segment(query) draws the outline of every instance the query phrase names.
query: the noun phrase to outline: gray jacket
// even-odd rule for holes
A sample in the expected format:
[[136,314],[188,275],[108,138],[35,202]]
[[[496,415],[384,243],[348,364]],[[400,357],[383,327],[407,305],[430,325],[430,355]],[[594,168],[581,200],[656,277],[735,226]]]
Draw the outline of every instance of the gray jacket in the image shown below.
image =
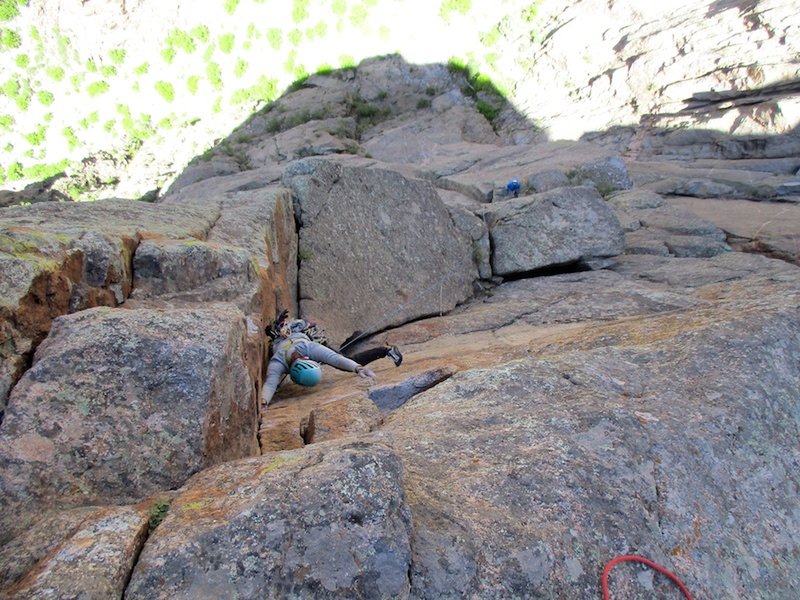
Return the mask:
[[265,406],[269,404],[278,386],[289,371],[289,359],[294,352],[318,362],[327,364],[343,371],[355,372],[360,365],[354,361],[321,344],[311,341],[309,337],[302,333],[293,333],[287,338],[278,338],[272,345],[272,357],[268,365],[266,380],[261,393],[262,402]]

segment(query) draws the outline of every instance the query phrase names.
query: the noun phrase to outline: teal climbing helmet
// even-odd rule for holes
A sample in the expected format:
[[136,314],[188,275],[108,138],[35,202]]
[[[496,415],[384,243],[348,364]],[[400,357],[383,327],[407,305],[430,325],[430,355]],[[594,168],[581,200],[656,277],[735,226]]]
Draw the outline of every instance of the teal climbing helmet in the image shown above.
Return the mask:
[[292,381],[300,385],[307,386],[313,386],[317,384],[321,381],[321,366],[316,362],[307,358],[299,358],[293,362],[290,371],[290,376]]

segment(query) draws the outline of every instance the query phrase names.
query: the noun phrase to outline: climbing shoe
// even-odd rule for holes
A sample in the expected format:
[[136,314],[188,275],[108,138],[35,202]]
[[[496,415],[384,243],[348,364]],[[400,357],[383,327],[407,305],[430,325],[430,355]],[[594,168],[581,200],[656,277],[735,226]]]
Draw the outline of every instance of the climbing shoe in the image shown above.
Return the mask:
[[387,356],[392,359],[396,367],[401,365],[403,357],[399,350],[396,346],[391,346],[387,352]]

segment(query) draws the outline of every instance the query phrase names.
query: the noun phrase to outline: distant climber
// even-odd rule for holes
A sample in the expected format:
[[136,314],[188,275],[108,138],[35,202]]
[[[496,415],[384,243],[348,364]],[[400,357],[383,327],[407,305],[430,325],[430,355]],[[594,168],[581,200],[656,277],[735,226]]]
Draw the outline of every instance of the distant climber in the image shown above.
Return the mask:
[[520,181],[516,179],[512,179],[507,183],[506,188],[507,192],[511,194],[512,193],[515,198],[517,198],[521,187]]
[[389,356],[398,367],[402,361],[402,356],[395,346],[387,346],[374,348],[355,354],[350,358],[328,347],[326,335],[314,322],[303,319],[288,319],[288,311],[284,310],[279,317],[266,328],[266,334],[273,340],[271,346],[271,358],[268,365],[266,378],[261,394],[262,403],[267,406],[287,372],[295,383],[306,386],[314,386],[321,381],[321,362],[341,370],[355,373],[362,378],[374,379],[375,373],[364,365],[383,357]]

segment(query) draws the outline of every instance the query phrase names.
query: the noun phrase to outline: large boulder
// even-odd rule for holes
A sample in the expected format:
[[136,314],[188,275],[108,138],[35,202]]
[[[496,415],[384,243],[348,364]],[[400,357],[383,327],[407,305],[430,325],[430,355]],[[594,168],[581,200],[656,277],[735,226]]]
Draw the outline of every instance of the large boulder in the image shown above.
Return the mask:
[[492,270],[495,275],[505,276],[528,272],[547,267],[563,265],[621,254],[623,250],[623,231],[615,214],[594,188],[582,186],[564,188],[495,203],[482,211],[488,224],[493,247]]
[[42,508],[136,501],[154,493],[181,485],[195,472],[219,462],[260,453],[255,435],[258,425],[256,384],[252,379],[253,368],[246,363],[251,333],[242,312],[226,304],[203,309],[166,311],[96,308],[56,319],[50,335],[37,350],[34,363],[12,391],[4,421],[0,427],[0,542],[5,541],[31,521]]
[[291,597],[296,598],[408,598],[410,585],[411,539],[410,518],[403,494],[402,467],[394,453],[384,444],[349,441],[319,444],[305,450],[287,451],[230,463],[206,471],[191,480],[172,503],[168,515],[145,545],[125,594],[127,600],[154,598],[191,598],[195,599]]
[[284,173],[284,184],[292,189],[297,202],[297,215],[301,224],[299,235],[299,268],[300,312],[317,319],[329,333],[334,343],[340,343],[355,331],[378,330],[423,316],[447,311],[470,297],[477,270],[473,260],[472,240],[456,228],[446,208],[430,183],[406,178],[393,171],[344,166],[335,162],[318,159],[305,159],[291,164]]

